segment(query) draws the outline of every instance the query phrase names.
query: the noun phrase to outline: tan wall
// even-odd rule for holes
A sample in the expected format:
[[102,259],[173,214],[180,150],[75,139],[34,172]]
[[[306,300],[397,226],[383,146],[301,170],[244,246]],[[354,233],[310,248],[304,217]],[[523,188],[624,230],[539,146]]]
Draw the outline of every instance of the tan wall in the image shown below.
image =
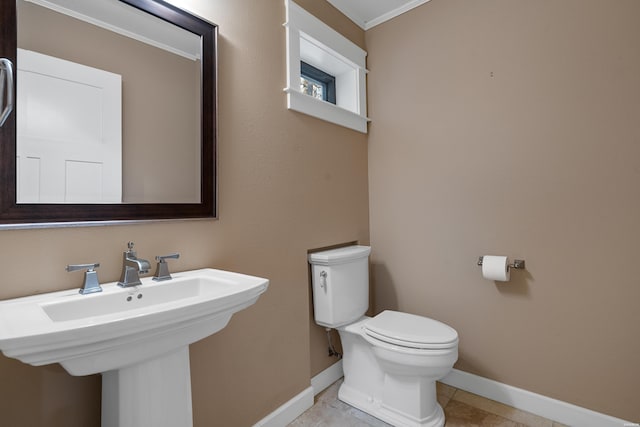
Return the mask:
[[200,74],[200,63],[53,11],[36,4],[18,1],[18,47],[49,55],[122,75],[123,201],[127,203],[196,203],[200,201]]
[[[0,299],[80,286],[81,276],[64,272],[66,263],[101,261],[99,272],[101,282],[118,280],[122,253],[128,240],[134,240],[140,256],[148,258],[175,250],[182,254],[172,265],[176,271],[204,267],[222,268],[270,278],[270,287],[257,304],[235,315],[225,330],[191,346],[192,380],[195,426],[250,426],[308,386],[312,364],[328,366],[332,361],[323,353],[310,355],[309,294],[307,250],[350,241],[368,242],[367,136],[287,110],[283,89],[285,82],[284,2],[278,0],[264,1],[185,0],[178,3],[197,14],[220,25],[219,50],[219,220],[118,226],[37,230],[0,230],[0,264],[3,272]],[[99,377],[73,378],[57,366],[37,368],[0,356],[0,424],[10,426],[85,427],[99,424]]]
[[[309,12],[357,45],[365,50],[365,32],[326,1],[310,0],[297,0],[296,3],[304,8]],[[309,324],[310,334],[311,364],[310,376],[314,376],[338,360],[334,357],[328,356],[328,343],[327,334],[325,328],[315,324],[313,309],[312,293],[309,294]],[[354,242],[347,240],[327,242],[323,245],[309,249],[323,249],[329,246],[352,243]],[[331,331],[333,342],[338,350],[341,351],[340,340],[337,331]],[[353,137],[366,141],[366,136],[356,132]],[[368,239],[360,239],[359,244],[369,244]],[[309,284],[311,279],[309,276]]]
[[[460,333],[459,369],[629,420],[640,421],[638,355],[640,351],[638,312],[640,292],[636,269],[640,236],[640,118],[640,2],[635,0],[583,1],[433,0],[411,12],[367,31],[370,130],[369,151],[371,240],[377,309],[392,308],[434,317],[452,325]],[[476,257],[493,253],[526,259],[527,271],[513,273],[510,284],[498,284],[482,279]]]

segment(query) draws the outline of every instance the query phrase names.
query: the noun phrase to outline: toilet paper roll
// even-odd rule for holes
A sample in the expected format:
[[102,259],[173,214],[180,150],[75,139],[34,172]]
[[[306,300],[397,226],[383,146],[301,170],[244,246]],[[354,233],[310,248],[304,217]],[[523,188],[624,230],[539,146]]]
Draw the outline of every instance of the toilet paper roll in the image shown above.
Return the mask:
[[510,281],[510,272],[508,258],[505,256],[484,255],[482,262],[482,273],[484,278],[496,281]]

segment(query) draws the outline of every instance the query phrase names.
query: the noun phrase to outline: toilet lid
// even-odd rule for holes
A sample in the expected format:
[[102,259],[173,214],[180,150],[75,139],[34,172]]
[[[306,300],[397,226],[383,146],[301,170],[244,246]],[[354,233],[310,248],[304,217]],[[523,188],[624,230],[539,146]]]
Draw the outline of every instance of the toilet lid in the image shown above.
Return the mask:
[[411,314],[386,310],[371,319],[364,324],[364,332],[371,337],[389,343],[404,347],[424,349],[439,349],[450,348],[456,346],[458,342],[458,335],[455,329],[441,322],[428,318]]

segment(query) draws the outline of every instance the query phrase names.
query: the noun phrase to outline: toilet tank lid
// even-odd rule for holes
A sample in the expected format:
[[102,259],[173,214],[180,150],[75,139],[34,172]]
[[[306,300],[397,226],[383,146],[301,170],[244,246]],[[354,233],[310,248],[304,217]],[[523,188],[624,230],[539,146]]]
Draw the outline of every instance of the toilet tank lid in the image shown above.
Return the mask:
[[371,251],[371,247],[367,246],[355,245],[334,249],[311,253],[308,256],[308,260],[311,264],[320,265],[328,265],[345,263],[357,259],[368,257]]

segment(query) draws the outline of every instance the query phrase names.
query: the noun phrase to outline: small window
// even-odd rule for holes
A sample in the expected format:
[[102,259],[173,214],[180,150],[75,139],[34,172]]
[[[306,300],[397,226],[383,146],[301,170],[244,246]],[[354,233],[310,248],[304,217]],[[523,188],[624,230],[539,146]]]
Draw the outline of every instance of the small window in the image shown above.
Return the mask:
[[301,92],[321,100],[336,104],[336,96],[335,77],[311,65],[301,61],[300,63],[301,69],[300,82],[301,88]]
[[291,0],[285,0],[286,6],[286,80],[287,84],[284,89],[287,99],[287,108],[296,111],[364,133],[368,131],[368,119],[366,115],[366,52]]

